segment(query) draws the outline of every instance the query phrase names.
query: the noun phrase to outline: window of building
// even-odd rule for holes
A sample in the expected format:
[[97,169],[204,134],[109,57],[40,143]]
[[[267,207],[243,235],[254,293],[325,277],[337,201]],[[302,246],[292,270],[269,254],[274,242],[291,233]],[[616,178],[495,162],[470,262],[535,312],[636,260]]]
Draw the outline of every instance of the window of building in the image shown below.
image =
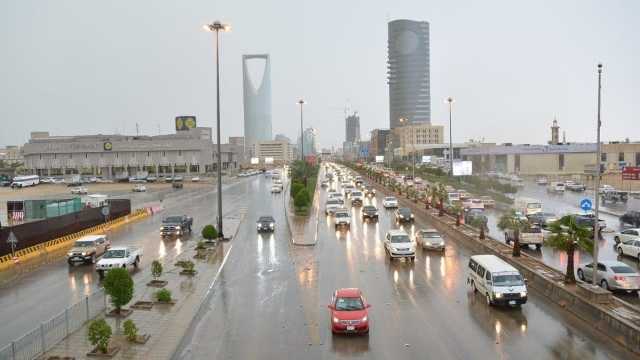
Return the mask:
[[635,154],[635,166],[640,166],[640,152],[639,152]]
[[625,161],[624,153],[623,152],[619,152],[618,157],[618,161],[623,162]]
[[182,150],[178,150],[178,156],[182,156]]
[[606,162],[607,160],[607,154],[605,153],[601,153],[601,162]]
[[85,153],[85,158],[88,158],[88,153]]
[[164,157],[166,157],[166,153],[164,150],[162,153],[163,158]]
[[147,152],[147,157],[150,157],[150,152]]
[[561,170],[563,170],[565,165],[565,154],[559,154],[559,159],[558,163],[559,165],[558,169]]
[[516,154],[515,157],[515,163],[514,165],[515,171],[519,171],[520,169],[520,154]]
[[116,158],[119,158],[119,153],[116,153]]

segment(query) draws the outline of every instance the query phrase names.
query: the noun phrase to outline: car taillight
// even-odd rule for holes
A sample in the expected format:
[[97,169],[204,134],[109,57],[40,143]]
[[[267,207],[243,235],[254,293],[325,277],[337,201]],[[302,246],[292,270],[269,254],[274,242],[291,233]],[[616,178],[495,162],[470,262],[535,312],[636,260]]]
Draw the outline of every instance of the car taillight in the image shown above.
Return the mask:
[[625,281],[626,279],[627,278],[623,276],[619,276],[617,275],[613,277],[615,278],[614,279],[617,281]]

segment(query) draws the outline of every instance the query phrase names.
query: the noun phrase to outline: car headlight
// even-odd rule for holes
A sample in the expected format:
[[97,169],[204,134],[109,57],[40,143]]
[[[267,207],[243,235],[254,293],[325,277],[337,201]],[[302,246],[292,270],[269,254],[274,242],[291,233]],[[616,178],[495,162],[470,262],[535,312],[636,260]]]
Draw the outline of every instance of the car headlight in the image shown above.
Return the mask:
[[340,322],[339,321],[339,319],[338,318],[334,316],[333,318],[333,322],[336,323]]
[[363,322],[367,322],[368,318],[366,314],[361,320]]
[[274,223],[270,223],[269,225],[272,229],[274,227]]
[[414,216],[415,215],[411,214],[411,218],[414,218]]
[[526,297],[527,296],[527,292],[523,291],[524,292],[520,292],[520,296],[522,297]]
[[494,293],[495,298],[500,299],[498,298],[502,298],[503,294],[501,293]]
[[181,230],[181,226],[176,226],[176,230]]
[[89,253],[85,252],[82,252],[81,255],[83,256],[85,256]]
[[404,218],[404,216],[403,215],[399,215],[400,218]]
[[70,252],[66,255],[68,256],[72,256],[73,254],[74,253]]

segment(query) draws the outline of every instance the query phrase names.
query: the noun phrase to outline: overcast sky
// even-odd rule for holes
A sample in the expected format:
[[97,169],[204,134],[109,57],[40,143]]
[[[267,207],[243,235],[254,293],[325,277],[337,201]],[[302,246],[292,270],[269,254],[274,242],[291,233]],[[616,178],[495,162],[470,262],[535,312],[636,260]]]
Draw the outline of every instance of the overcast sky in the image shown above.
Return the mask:
[[195,114],[200,126],[215,126],[215,67],[212,35],[201,30],[201,25],[217,18],[232,23],[233,31],[222,36],[222,137],[243,135],[241,54],[270,53],[272,62],[273,131],[293,137],[300,131],[296,100],[302,96],[310,103],[305,108],[305,124],[318,128],[321,147],[341,144],[344,139],[343,110],[346,104],[360,113],[363,138],[374,128],[388,128],[388,88],[386,82],[387,21],[402,18],[429,21],[431,28],[431,69],[432,123],[449,126],[445,97],[451,95],[456,99],[454,114],[454,143],[472,138],[498,142],[543,143],[549,139],[551,121],[556,115],[569,141],[593,141],[595,132],[596,88],[596,63],[604,62],[603,140],[625,139],[640,140],[640,70],[640,0],[451,1],[287,0],[170,1],[166,0],[6,0],[0,1],[0,122],[0,145],[23,143],[31,131],[44,130],[56,135],[123,133],[134,134],[136,122],[143,134],[171,133],[175,115]]

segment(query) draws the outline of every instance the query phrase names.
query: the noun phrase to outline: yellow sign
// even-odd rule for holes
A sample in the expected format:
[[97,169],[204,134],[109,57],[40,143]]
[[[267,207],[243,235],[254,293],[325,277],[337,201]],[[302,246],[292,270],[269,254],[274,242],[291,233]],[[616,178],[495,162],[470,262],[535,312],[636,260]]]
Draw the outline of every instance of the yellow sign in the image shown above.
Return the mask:
[[184,131],[195,128],[197,127],[197,123],[196,118],[195,116],[179,116],[175,118],[176,131]]
[[111,151],[113,147],[111,142],[104,142],[103,147],[105,151]]

